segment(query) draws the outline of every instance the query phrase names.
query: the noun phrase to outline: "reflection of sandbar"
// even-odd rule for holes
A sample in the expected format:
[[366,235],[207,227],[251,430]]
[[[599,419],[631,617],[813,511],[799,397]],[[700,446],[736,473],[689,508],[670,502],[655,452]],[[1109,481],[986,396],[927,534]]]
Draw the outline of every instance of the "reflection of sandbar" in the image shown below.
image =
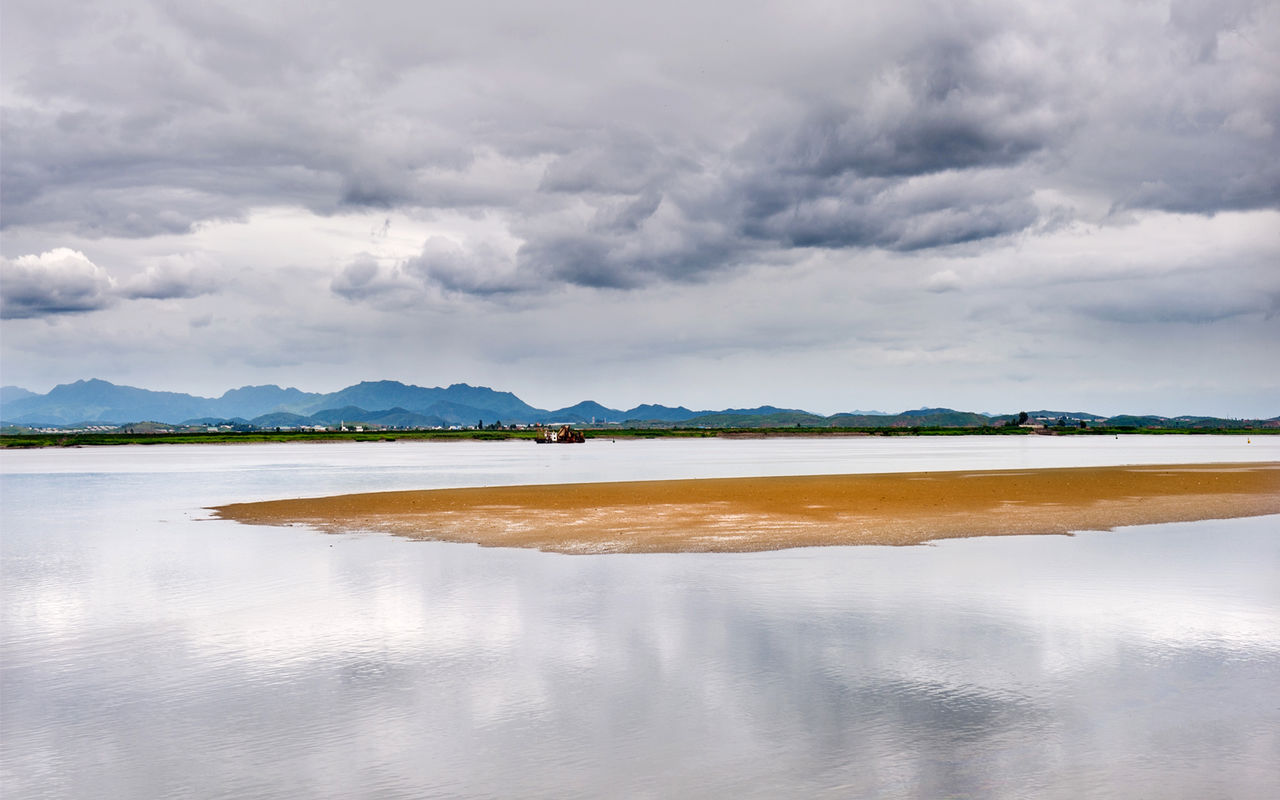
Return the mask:
[[806,546],[869,544],[902,545],[953,537],[1105,530],[1115,526],[1280,514],[1280,463],[1153,466],[712,479],[547,485],[389,492],[236,504],[214,508],[220,517],[252,524],[304,524],[331,531],[377,530],[414,538],[528,548],[568,553],[714,551],[754,551]]

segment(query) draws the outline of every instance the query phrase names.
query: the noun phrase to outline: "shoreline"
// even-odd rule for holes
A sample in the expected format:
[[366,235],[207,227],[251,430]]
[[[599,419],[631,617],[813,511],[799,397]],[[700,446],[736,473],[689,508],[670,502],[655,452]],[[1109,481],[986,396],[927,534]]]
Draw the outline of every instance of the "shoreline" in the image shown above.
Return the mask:
[[369,493],[231,504],[211,508],[217,518],[258,525],[304,525],[328,532],[376,531],[408,538],[527,548],[563,553],[739,552],[836,545],[912,545],[938,539],[998,535],[1059,534],[1132,525],[1280,514],[1280,461],[1222,464],[1197,464],[705,479],[509,486]]
[[[389,430],[354,432],[298,432],[262,430],[232,433],[175,432],[171,433],[69,432],[57,433],[9,431],[0,432],[0,451],[9,451],[143,445],[224,444],[243,444],[419,441],[434,442],[472,441],[533,441],[535,434],[531,429],[522,430],[484,431]],[[789,428],[673,428],[615,429],[579,428],[590,441],[637,441],[657,439],[807,439],[865,437],[898,438],[974,436],[990,437],[1049,435],[1054,437],[1165,436],[1204,436],[1261,437],[1280,436],[1280,428],[1157,428],[1021,429],[958,427]]]

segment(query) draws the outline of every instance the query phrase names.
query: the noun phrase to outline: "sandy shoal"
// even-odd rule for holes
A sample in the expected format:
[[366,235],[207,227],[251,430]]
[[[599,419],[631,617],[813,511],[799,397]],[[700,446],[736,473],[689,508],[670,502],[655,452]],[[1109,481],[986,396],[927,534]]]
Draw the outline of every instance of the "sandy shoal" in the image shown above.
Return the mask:
[[217,516],[250,524],[311,526],[326,531],[381,531],[412,538],[528,548],[567,553],[714,551],[752,551],[823,545],[908,545],[942,538],[1022,534],[1056,534],[1142,524],[1280,514],[1280,462],[1174,465],[617,482],[385,492],[236,504],[213,508]]

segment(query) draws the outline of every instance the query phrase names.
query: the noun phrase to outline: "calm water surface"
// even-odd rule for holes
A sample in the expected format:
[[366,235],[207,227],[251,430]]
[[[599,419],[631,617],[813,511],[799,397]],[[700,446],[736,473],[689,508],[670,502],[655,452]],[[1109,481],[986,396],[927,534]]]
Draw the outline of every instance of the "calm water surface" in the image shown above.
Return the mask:
[[910,548],[816,548],[771,553],[571,556],[209,521],[205,506],[237,500],[435,486],[703,476],[1280,459],[1280,441],[1207,437],[637,442],[548,449],[525,443],[412,443],[87,449],[1,453],[0,794],[6,797],[545,797],[648,796],[1272,797],[1280,783],[1280,517],[1139,527],[1077,536],[968,539]]

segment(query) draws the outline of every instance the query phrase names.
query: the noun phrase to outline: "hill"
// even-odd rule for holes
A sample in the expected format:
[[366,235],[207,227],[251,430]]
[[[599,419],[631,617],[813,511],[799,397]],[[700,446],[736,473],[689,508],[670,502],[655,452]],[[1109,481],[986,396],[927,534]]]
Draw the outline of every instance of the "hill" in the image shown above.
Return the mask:
[[212,411],[209,399],[178,393],[153,391],[118,385],[96,379],[57,385],[45,395],[33,394],[4,405],[4,422],[11,424],[67,424],[85,422],[118,424],[147,420],[169,423],[200,416],[221,416]]
[[0,388],[0,405],[6,404],[29,397],[36,396],[36,393],[30,391],[24,388],[16,386],[4,386]]
[[622,412],[608,408],[593,401],[583,401],[572,406],[552,411],[539,421],[550,423],[592,423],[621,422],[626,415]]
[[[145,421],[161,424],[230,425],[265,427],[333,426],[349,422],[399,428],[474,427],[479,425],[564,423],[625,424],[638,427],[849,427],[853,428],[1001,426],[1018,420],[1019,414],[988,415],[939,407],[926,407],[895,414],[856,411],[824,416],[803,410],[771,406],[695,411],[685,407],[644,404],[623,411],[589,400],[551,411],[531,406],[512,393],[458,382],[445,387],[425,387],[393,381],[365,381],[331,393],[312,393],[271,384],[239,387],[214,398],[116,385],[98,378],[59,385],[43,395],[13,385],[0,389],[0,423],[11,426],[123,425]],[[1276,420],[1241,420],[1189,415],[1174,417],[1119,415],[1108,419],[1090,412],[1026,411],[1028,422],[1053,427],[1101,426],[1142,429],[1209,430],[1280,425]]]
[[664,405],[642,404],[623,412],[624,422],[629,420],[659,422],[680,422],[690,419],[700,413],[681,406],[672,408]]

